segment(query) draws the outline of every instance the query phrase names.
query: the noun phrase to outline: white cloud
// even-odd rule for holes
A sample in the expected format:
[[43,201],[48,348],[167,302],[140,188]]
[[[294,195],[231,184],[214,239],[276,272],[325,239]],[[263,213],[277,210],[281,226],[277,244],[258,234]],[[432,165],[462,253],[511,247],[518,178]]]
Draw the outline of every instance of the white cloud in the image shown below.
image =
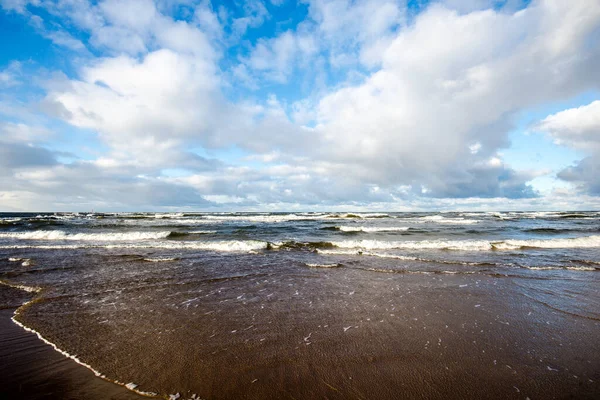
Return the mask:
[[252,49],[250,56],[241,58],[242,63],[262,78],[282,83],[287,82],[289,76],[296,67],[303,69],[314,69],[320,66],[313,61],[322,53],[327,56],[330,65],[336,69],[355,66],[359,61],[369,67],[374,67],[381,62],[381,51],[390,41],[393,30],[399,26],[402,21],[403,10],[397,2],[386,0],[371,0],[349,1],[345,0],[329,1],[307,1],[309,8],[309,19],[298,25],[294,31],[285,31],[270,39],[260,40]]
[[315,52],[315,45],[311,36],[300,36],[287,30],[278,36],[268,40],[260,40],[253,50],[249,58],[242,58],[243,65],[261,74],[264,78],[282,83],[286,82],[290,74],[292,73],[295,66],[307,58],[311,58]]
[[15,86],[21,83],[20,81],[21,69],[21,63],[17,61],[12,61],[7,67],[0,71],[0,87],[8,87]]
[[47,32],[45,35],[48,39],[52,40],[56,45],[63,46],[75,51],[84,50],[86,49],[85,45],[79,40],[73,37],[66,32],[62,31],[54,31],[52,32]]
[[26,8],[28,4],[32,4],[36,5],[40,2],[35,0],[34,1],[28,0],[0,0],[0,5],[3,9],[19,13],[26,13]]
[[536,125],[536,129],[542,131],[546,132],[559,144],[563,144],[578,149],[588,151],[600,151],[600,100],[596,100],[590,104],[576,108],[565,110],[549,116]]
[[[222,7],[216,14],[206,2],[192,9],[188,21],[176,21],[163,13],[168,4],[157,8],[149,1],[88,3],[61,1],[46,6],[50,13],[68,15],[71,22],[90,35],[89,45],[105,51],[104,56],[79,62],[75,78],[53,77],[45,86],[44,110],[75,127],[94,132],[109,149],[90,161],[60,162],[62,155],[44,148],[43,129],[34,124],[4,124],[3,154],[21,154],[18,159],[5,157],[0,182],[29,199],[31,193],[43,193],[39,201],[60,207],[69,203],[100,206],[141,207],[212,206],[212,201],[241,208],[348,207],[399,208],[514,206],[547,207],[527,183],[539,175],[534,171],[515,171],[502,159],[501,150],[509,145],[508,134],[518,111],[578,94],[598,83],[600,49],[591,45],[600,23],[600,4],[594,0],[569,3],[557,0],[541,0],[520,11],[487,9],[481,1],[456,11],[441,3],[432,5],[408,24],[403,7],[391,1],[341,1],[309,3],[310,19],[269,39],[260,39],[240,64],[221,63],[224,50],[250,27],[260,26],[269,16],[263,2],[246,3],[245,15],[236,19]],[[593,103],[580,112],[560,113],[543,120],[543,129],[567,146],[591,148],[598,106]],[[303,68],[310,71],[310,96],[287,103],[285,93],[256,100],[228,100],[240,81],[254,89],[264,89],[264,82],[290,83]],[[590,157],[560,176],[564,179],[586,183],[590,193],[600,193],[593,185],[598,153],[590,153]],[[314,85],[324,70],[334,70],[337,64],[349,78],[333,88]],[[200,156],[193,151],[201,146],[205,151],[235,149],[245,152],[239,159],[223,157],[226,162]],[[15,208],[14,196],[0,193],[0,205]],[[167,169],[185,170],[180,176],[169,176]]]
[[[487,195],[496,195],[517,196],[532,194],[523,184],[529,179],[527,175],[516,173],[503,165],[495,165],[496,169],[478,167],[485,158],[494,157],[500,148],[507,147],[512,114],[524,108],[572,95],[588,87],[596,81],[599,49],[590,52],[585,40],[600,23],[600,5],[595,1],[580,2],[576,5],[547,0],[538,2],[526,10],[512,14],[493,10],[480,11],[462,15],[441,6],[433,6],[416,18],[415,24],[399,33],[384,53],[382,68],[359,85],[342,88],[324,97],[318,105],[318,132],[324,140],[321,157],[349,165],[362,167],[365,181],[392,184],[425,184],[435,196]],[[571,45],[567,47],[555,45],[555,29],[560,30]],[[481,143],[481,149],[472,155],[465,143]]]
[[267,9],[262,1],[258,0],[250,0],[243,2],[244,17],[234,18],[231,23],[232,29],[234,33],[234,37],[238,38],[244,35],[248,28],[256,28],[262,25],[270,16]]
[[596,100],[590,104],[576,108],[568,109],[549,116],[544,119],[535,126],[537,130],[545,132],[553,138],[557,144],[565,145],[582,151],[589,155],[577,163],[559,172],[558,177],[566,181],[577,183],[580,189],[595,195],[600,195],[600,101]]

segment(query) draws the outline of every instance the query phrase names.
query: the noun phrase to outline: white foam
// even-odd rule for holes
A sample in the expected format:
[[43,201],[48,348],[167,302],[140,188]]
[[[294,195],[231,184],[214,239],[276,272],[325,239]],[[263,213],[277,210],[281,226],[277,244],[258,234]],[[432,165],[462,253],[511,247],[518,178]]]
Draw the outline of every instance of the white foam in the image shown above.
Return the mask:
[[18,222],[22,220],[22,218],[0,218],[0,223],[9,223]]
[[156,213],[154,216],[155,219],[174,218],[180,218],[184,217],[184,214],[182,213]]
[[597,235],[593,236],[574,238],[537,239],[517,240],[507,240],[493,243],[494,248],[500,250],[511,250],[529,247],[536,248],[587,248],[600,247],[600,236]]
[[[24,303],[18,308],[15,310],[11,319],[14,323],[26,331],[33,333],[43,342],[51,346],[56,351],[66,357],[71,359],[91,371],[98,377],[110,382],[124,387],[143,396],[154,397],[158,396],[158,393],[142,391],[137,389],[138,385],[131,383],[126,384],[115,380],[110,379],[90,365],[84,362],[77,357],[61,349],[55,344],[47,339],[38,332],[17,320],[18,315],[22,309],[37,299],[33,299]],[[30,292],[40,292],[42,288],[19,285],[14,285],[1,280],[0,283],[9,286],[21,289]]]
[[144,261],[153,262],[169,262],[178,260],[178,258],[176,257],[149,257],[143,259]]
[[317,249],[317,253],[325,255],[354,255],[371,256],[375,257],[414,261],[419,259],[416,257],[408,256],[391,254],[375,252],[371,252],[354,249]]
[[369,250],[380,249],[435,249],[458,250],[470,250],[474,251],[491,250],[492,246],[490,242],[482,240],[473,240],[453,241],[437,240],[415,241],[389,241],[367,240],[348,240],[333,242],[333,245],[340,248],[361,249]]
[[184,249],[207,250],[230,252],[246,252],[254,250],[267,249],[267,242],[253,240],[241,241],[229,240],[231,241],[213,241],[209,242],[191,241],[155,241],[139,243],[121,243],[101,244],[47,245],[1,245],[0,249],[72,249],[95,248],[104,248],[111,249],[116,248],[139,249]]
[[388,218],[390,215],[383,213],[304,213],[282,214],[266,214],[251,215],[237,214],[217,214],[205,215],[202,217],[206,220],[210,220],[223,222],[228,221],[256,222],[271,223],[285,222],[303,220],[321,220],[344,219],[355,218],[360,219],[383,218]]
[[341,226],[337,227],[340,231],[347,232],[363,232],[367,233],[382,232],[390,232],[405,231],[409,230],[409,227],[377,227],[355,226]]
[[578,271],[596,271],[596,268],[583,266],[571,266],[563,267],[541,266],[530,266],[528,267],[524,267],[524,268],[532,270],[562,270],[564,269]]
[[588,236],[590,237],[570,238],[567,239],[563,238],[540,240],[535,239],[523,240],[510,240],[498,241],[476,240],[436,240],[414,241],[390,241],[368,240],[349,240],[332,242],[333,246],[343,249],[370,250],[389,250],[398,249],[417,250],[421,249],[442,250],[481,251],[494,250],[515,250],[523,248],[589,248],[600,247],[600,236]]
[[4,232],[0,233],[0,238],[8,238],[24,240],[64,240],[87,241],[130,241],[156,239],[163,239],[170,235],[171,231],[149,232],[118,232],[96,233],[69,233],[59,230],[38,230],[40,231],[22,232]]
[[433,216],[426,216],[417,218],[415,222],[424,223],[432,223],[430,222],[441,224],[456,224],[465,225],[476,224],[480,221],[477,220],[461,218],[447,218],[443,216],[439,215]]
[[364,214],[360,213],[362,214],[356,214],[363,218],[388,218],[389,216],[388,214],[382,213],[368,213]]
[[569,270],[584,271],[596,271],[596,268],[592,267],[580,266],[571,266],[565,268]]
[[339,267],[339,264],[335,263],[336,264],[328,264],[310,263],[306,263],[307,266],[313,268],[334,268]]
[[18,284],[14,284],[4,281],[5,280],[0,280],[0,284],[11,287],[26,291],[32,293],[36,293],[41,291],[42,289],[39,287],[22,285]]
[[309,215],[287,214],[281,215],[207,215],[203,217],[207,220],[210,220],[222,222],[233,221],[267,223],[275,223],[302,220],[315,220],[330,219],[331,215]]

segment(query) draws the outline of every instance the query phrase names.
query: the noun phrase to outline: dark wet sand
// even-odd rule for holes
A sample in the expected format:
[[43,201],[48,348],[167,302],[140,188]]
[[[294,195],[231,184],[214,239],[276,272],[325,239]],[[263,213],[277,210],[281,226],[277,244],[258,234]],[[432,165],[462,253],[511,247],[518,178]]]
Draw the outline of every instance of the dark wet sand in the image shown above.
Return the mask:
[[[595,316],[578,310],[566,294],[586,285],[584,281],[550,281],[476,275],[436,275],[386,274],[336,268],[291,270],[287,275],[202,280],[189,284],[156,287],[146,284],[120,292],[105,306],[99,306],[107,295],[103,290],[86,296],[87,308],[82,308],[80,296],[49,295],[31,306],[18,318],[28,325],[34,326],[52,341],[78,355],[110,377],[139,384],[141,389],[166,394],[180,392],[188,398],[195,393],[206,399],[505,399],[598,399],[600,394],[600,325]],[[96,378],[91,372],[67,359],[9,321],[12,310],[1,311],[1,358],[0,380],[10,398],[43,398],[120,399],[137,398],[125,389]],[[546,300],[549,290],[563,294]]]
[[[57,352],[49,345],[43,342],[33,333],[25,331],[10,320],[16,307],[0,309],[0,399],[106,399],[125,400],[142,399],[146,397],[137,395],[125,388],[96,377],[91,371]],[[0,289],[5,295],[10,296],[9,291],[14,291],[14,297],[23,297],[19,290],[0,285]]]

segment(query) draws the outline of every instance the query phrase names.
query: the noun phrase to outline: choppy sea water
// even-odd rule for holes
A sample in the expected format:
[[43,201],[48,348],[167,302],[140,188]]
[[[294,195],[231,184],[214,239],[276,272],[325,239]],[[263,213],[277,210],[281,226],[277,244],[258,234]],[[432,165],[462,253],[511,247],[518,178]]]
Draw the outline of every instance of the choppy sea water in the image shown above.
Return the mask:
[[479,395],[484,388],[497,398],[518,394],[545,395],[547,389],[563,395],[594,396],[599,394],[600,338],[600,211],[457,213],[190,213],[0,214],[0,278],[4,283],[38,291],[35,300],[20,309],[14,320],[40,333],[46,339],[112,381],[129,383],[139,391],[164,396],[215,398],[396,398],[399,389],[410,397],[459,397]]

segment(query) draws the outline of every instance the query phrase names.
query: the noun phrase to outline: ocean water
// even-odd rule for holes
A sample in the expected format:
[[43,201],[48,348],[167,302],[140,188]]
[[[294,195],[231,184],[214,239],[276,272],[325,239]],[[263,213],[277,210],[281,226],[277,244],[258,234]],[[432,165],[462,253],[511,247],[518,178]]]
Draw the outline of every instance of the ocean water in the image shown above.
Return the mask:
[[436,398],[462,398],[487,393],[494,398],[560,395],[597,396],[600,375],[600,212],[456,212],[440,213],[0,213],[0,279],[6,284],[30,290],[36,297],[16,312],[15,320],[109,380],[126,384],[133,390],[164,397],[180,394],[181,398],[397,398],[400,389],[407,397]]

